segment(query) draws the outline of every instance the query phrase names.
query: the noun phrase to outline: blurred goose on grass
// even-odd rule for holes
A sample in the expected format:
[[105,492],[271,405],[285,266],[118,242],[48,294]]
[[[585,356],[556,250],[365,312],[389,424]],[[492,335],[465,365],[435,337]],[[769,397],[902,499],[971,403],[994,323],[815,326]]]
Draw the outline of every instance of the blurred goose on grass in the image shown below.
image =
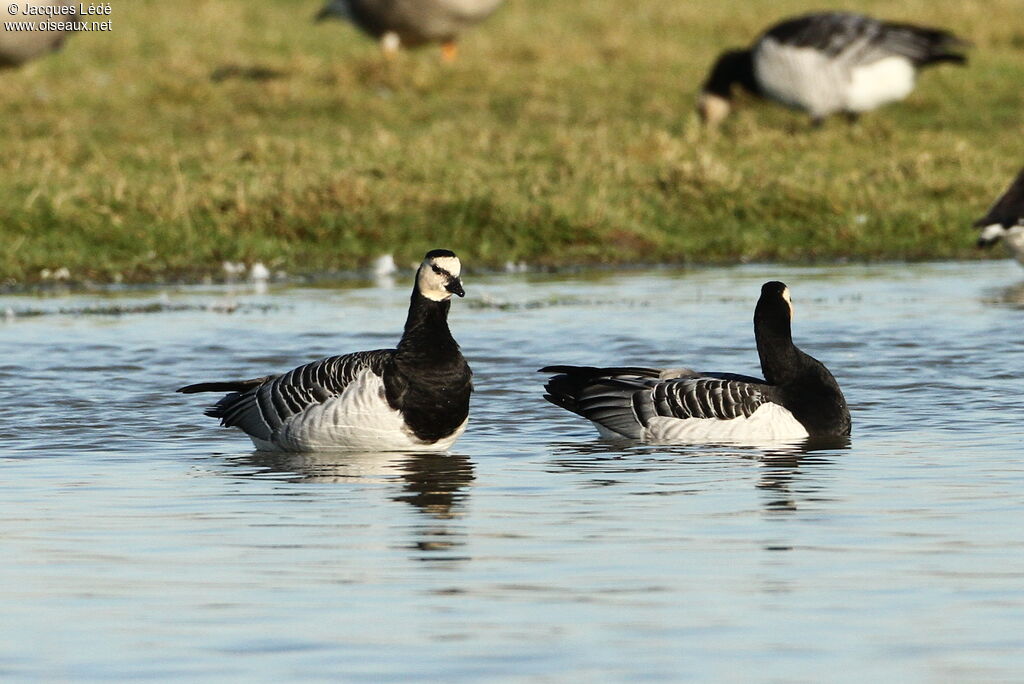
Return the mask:
[[17,67],[29,61],[60,49],[71,31],[43,31],[15,30],[7,27],[9,23],[20,22],[32,22],[37,23],[42,20],[58,22],[73,22],[78,20],[77,13],[47,15],[43,14],[26,14],[26,7],[31,6],[45,12],[45,8],[74,8],[78,4],[64,0],[31,0],[10,5],[10,8],[18,7],[17,13],[10,16],[8,7],[4,7],[4,21],[0,22],[0,68],[10,68]]
[[975,222],[973,227],[982,229],[977,242],[978,247],[991,247],[1002,240],[1010,254],[1019,262],[1024,264],[1024,168],[991,207],[985,216]]
[[545,385],[545,400],[592,421],[602,438],[629,439],[662,444],[724,443],[758,444],[783,440],[849,436],[852,422],[846,401],[836,380],[825,365],[794,346],[791,331],[793,309],[788,287],[779,281],[765,282],[754,312],[754,334],[764,380],[732,373],[700,372],[685,368],[665,369],[630,367],[548,366],[539,372],[556,373]]
[[379,40],[386,56],[394,56],[400,47],[412,48],[430,43],[440,43],[442,47],[442,58],[447,62],[453,61],[457,54],[456,40],[462,31],[486,19],[501,5],[504,0],[330,0],[318,14],[315,20],[320,21],[331,18],[340,18],[350,21],[367,34]]
[[719,56],[702,88],[697,107],[702,119],[711,127],[718,126],[730,113],[734,88],[738,87],[750,93],[808,113],[816,125],[832,114],[845,113],[852,121],[862,113],[907,97],[915,86],[918,69],[945,62],[964,64],[967,59],[961,51],[968,43],[945,30],[902,23],[885,22],[860,14],[840,12],[821,12],[788,19],[772,27],[759,37],[750,48],[726,51]]

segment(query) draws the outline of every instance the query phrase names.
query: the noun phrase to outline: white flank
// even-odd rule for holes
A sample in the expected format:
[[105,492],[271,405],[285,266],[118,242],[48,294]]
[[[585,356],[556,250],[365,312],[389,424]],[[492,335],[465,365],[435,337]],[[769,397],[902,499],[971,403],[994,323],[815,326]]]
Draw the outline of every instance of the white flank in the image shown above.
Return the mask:
[[915,87],[916,72],[912,63],[904,57],[897,56],[885,57],[869,64],[853,65],[843,55],[858,54],[860,45],[851,45],[844,54],[830,57],[813,48],[798,48],[781,44],[770,37],[759,42],[754,52],[754,66],[755,76],[765,95],[785,105],[806,111],[815,117],[823,117],[838,112],[865,112],[885,104],[905,98]]
[[871,64],[856,67],[851,70],[850,81],[845,93],[845,110],[852,112],[863,112],[872,110],[885,104],[903,99],[908,96],[915,86],[916,71],[912,63],[904,57],[894,56],[885,58]]
[[596,428],[601,438],[606,440],[621,441],[634,441],[628,437],[610,429],[594,421],[591,421],[592,425]]
[[823,117],[843,109],[844,103],[843,92],[847,79],[843,65],[813,48],[798,48],[782,44],[772,38],[764,38],[755,48],[753,57],[755,77],[765,95],[785,105],[806,111],[815,117]]
[[260,450],[302,452],[338,450],[377,451],[446,451],[465,430],[465,423],[450,436],[434,443],[425,443],[416,438],[405,425],[401,414],[388,405],[382,378],[369,370],[364,370],[349,384],[341,395],[322,404],[312,407],[289,419],[280,429],[278,438],[272,443],[253,438],[254,445]]
[[761,405],[749,418],[738,418],[727,420],[708,418],[696,418],[684,419],[665,417],[655,417],[650,420],[646,429],[644,441],[665,444],[686,444],[716,442],[758,443],[779,440],[806,439],[809,435],[802,424],[786,409],[778,404],[769,403]]
[[487,16],[497,8],[504,0],[443,0],[439,4],[443,5],[451,13],[460,15],[468,20],[472,20]]

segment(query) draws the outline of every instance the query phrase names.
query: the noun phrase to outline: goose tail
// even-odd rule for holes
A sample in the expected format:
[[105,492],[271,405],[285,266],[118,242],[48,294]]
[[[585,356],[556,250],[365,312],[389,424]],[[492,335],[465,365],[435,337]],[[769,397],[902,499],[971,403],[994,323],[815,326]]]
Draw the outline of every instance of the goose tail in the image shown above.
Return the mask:
[[936,29],[929,29],[917,28],[917,33],[927,45],[926,53],[920,62],[919,67],[948,63],[962,65],[968,64],[968,57],[963,51],[971,46],[970,42],[959,37],[948,31]]
[[592,421],[605,436],[611,436],[641,439],[644,426],[640,421],[635,405],[637,390],[644,390],[643,381],[613,377],[623,371],[625,375],[648,377],[656,371],[640,368],[605,368],[562,366],[547,366],[539,372],[559,373],[549,379],[545,385],[544,399],[555,405]]
[[208,382],[194,384],[178,388],[175,392],[187,394],[210,392],[243,392],[266,382],[271,376],[248,380],[234,381]]

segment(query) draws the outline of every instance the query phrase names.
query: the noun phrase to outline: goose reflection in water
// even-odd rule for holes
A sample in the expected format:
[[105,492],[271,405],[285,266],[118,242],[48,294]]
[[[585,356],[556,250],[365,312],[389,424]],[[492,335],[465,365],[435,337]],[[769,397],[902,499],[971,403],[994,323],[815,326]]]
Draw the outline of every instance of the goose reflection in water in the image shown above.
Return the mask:
[[[849,448],[850,438],[846,436],[810,438],[790,443],[779,443],[759,448],[721,445],[695,446],[678,446],[632,445],[625,447],[606,441],[587,444],[569,443],[555,445],[553,463],[561,473],[567,471],[595,476],[593,482],[604,486],[626,484],[631,474],[658,471],[666,472],[674,464],[707,464],[724,459],[738,459],[757,464],[759,472],[755,487],[767,494],[764,503],[766,513],[783,513],[797,511],[799,502],[825,501],[821,480],[812,478],[812,471],[830,465],[836,453]],[[669,494],[679,490],[674,489],[663,493]],[[794,492],[794,483],[800,484]]]
[[986,290],[982,298],[985,303],[1006,306],[1013,309],[1024,309],[1024,282],[1019,282],[1012,285]]
[[399,485],[390,495],[391,500],[410,504],[430,520],[429,524],[416,526],[411,548],[428,553],[419,560],[460,560],[457,556],[448,555],[440,556],[437,552],[449,552],[465,544],[459,531],[444,523],[459,519],[469,495],[469,487],[475,479],[473,462],[465,455],[438,453],[374,453],[340,452],[296,453],[255,452],[232,460],[235,464],[252,468],[250,475],[256,477],[274,476],[289,483],[366,484]]

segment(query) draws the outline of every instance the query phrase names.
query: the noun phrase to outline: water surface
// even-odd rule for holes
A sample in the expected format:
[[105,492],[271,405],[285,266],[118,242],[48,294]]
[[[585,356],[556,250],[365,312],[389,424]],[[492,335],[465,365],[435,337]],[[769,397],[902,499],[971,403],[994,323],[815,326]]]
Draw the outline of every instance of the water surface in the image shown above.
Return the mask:
[[[175,395],[172,389],[192,381],[255,377],[331,354],[394,345],[404,319],[410,274],[394,285],[278,288],[202,287],[105,295],[0,296],[2,438],[4,561],[0,566],[0,677],[55,680],[192,678],[477,681],[739,680],[808,682],[900,677],[911,682],[1024,679],[1024,481],[1020,437],[1024,271],[1008,262],[801,268],[767,266],[546,276],[468,276],[467,297],[453,305],[452,327],[477,375],[471,426],[451,455],[270,456],[253,452],[247,439],[201,415],[205,397]],[[831,367],[850,401],[855,431],[848,446],[788,455],[741,448],[625,446],[600,442],[587,423],[542,401],[539,367],[553,363],[665,365],[758,374],[750,319],[762,281],[784,279],[794,293],[796,343]]]

